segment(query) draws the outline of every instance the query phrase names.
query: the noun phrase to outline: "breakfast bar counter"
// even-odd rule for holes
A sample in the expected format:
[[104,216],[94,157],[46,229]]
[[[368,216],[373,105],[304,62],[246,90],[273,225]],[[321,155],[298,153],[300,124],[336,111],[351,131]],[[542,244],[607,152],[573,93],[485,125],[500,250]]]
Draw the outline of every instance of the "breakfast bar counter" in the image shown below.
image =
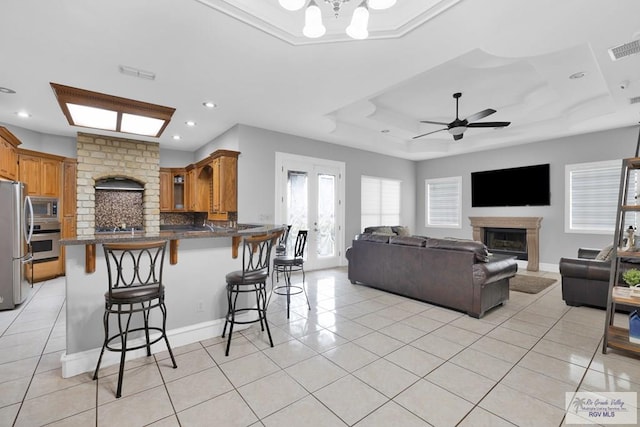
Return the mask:
[[[163,278],[167,311],[167,331],[172,348],[211,338],[220,336],[227,308],[225,275],[231,271],[243,269],[241,257],[234,257],[238,244],[244,236],[258,235],[282,230],[286,226],[269,224],[240,224],[234,228],[215,227],[194,229],[176,228],[155,233],[131,232],[102,233],[62,240],[61,244],[65,246],[66,292],[66,351],[62,358],[62,373],[65,378],[95,369],[103,338],[104,295],[108,285],[107,270],[102,247],[102,243],[165,240],[170,241],[170,247],[176,250],[179,242],[179,262],[168,262],[172,259],[165,259]],[[117,355],[107,351],[102,366],[118,363]],[[88,248],[92,248],[94,271],[87,271]],[[158,343],[151,347],[154,353],[164,350],[164,345]],[[139,354],[133,352],[132,357],[144,357],[145,353],[143,349]],[[107,360],[108,356],[113,356],[113,360]]]

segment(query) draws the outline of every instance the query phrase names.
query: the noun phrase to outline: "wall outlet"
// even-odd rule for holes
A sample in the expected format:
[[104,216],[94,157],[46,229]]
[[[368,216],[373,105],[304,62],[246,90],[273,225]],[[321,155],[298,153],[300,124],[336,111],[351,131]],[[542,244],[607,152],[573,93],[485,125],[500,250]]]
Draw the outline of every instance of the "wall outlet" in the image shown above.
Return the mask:
[[197,302],[196,308],[196,312],[203,312],[204,310],[204,306],[203,302]]

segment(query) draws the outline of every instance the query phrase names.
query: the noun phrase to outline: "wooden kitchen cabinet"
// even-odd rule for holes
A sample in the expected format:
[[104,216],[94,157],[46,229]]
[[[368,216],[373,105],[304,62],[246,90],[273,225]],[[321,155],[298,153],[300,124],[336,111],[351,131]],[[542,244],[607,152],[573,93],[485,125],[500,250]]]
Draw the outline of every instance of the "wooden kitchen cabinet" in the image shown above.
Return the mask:
[[230,214],[233,216],[237,215],[237,161],[239,152],[227,150],[218,150],[211,155],[212,178],[211,183],[211,196],[209,214],[209,219],[216,220],[230,220]]
[[[77,159],[64,159],[63,166],[63,175],[62,198],[62,213],[63,217],[76,217],[77,201]],[[75,229],[74,234],[75,236]]]
[[63,157],[42,153],[33,152],[28,150],[19,150],[18,158],[19,170],[19,179],[27,184],[27,191],[28,195],[54,197],[60,197],[61,178]]
[[206,158],[185,168],[160,168],[160,211],[183,211],[208,213],[208,220],[228,220],[230,212],[232,217],[237,217],[237,160],[240,153],[235,151],[225,150],[217,150]]
[[40,195],[40,187],[42,179],[41,162],[40,158],[38,157],[26,155],[19,155],[19,179],[27,184],[27,191],[28,195]]
[[0,126],[0,177],[11,180],[18,180],[18,159],[17,148],[21,143],[9,130],[4,127]]
[[185,175],[185,209],[192,212],[208,212],[208,183],[206,175],[202,168],[195,165],[190,165],[186,168]]
[[160,211],[185,211],[185,206],[186,191],[185,186],[185,169],[179,168],[160,168]]
[[161,168],[159,173],[160,183],[160,211],[170,211],[172,204],[172,175],[170,169],[165,169]]
[[41,161],[42,176],[41,189],[41,195],[45,196],[56,197],[60,197],[61,168],[61,162],[62,161],[44,158]]
[[172,170],[172,180],[173,184],[172,199],[172,209],[177,211],[181,211],[186,209],[185,202],[186,197],[185,174],[186,176],[184,168],[179,170]]
[[[72,238],[76,237],[76,222],[77,200],[77,160],[68,158],[64,160],[62,167],[63,169],[62,202],[61,238]],[[60,252],[60,262],[59,271],[62,276],[65,272],[65,247],[61,245]]]

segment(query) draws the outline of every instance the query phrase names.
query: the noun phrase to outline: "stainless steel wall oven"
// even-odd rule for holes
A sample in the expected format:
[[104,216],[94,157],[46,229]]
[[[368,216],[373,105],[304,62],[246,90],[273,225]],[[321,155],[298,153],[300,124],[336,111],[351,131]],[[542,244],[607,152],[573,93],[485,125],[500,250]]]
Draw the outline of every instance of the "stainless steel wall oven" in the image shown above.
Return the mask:
[[60,230],[60,222],[56,221],[40,221],[36,218],[34,222],[34,226],[33,235],[31,239],[31,243],[33,258],[34,261],[52,260],[58,258],[60,254],[60,246],[59,242],[61,237]]

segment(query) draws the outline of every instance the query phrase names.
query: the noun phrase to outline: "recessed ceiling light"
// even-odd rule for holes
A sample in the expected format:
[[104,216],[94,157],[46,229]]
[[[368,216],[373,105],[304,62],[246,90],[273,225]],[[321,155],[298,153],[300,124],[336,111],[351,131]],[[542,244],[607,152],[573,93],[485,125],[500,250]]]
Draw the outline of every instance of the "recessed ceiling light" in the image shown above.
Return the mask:
[[217,104],[213,103],[215,102],[208,101],[204,101],[202,105],[207,108],[212,109],[217,107]]
[[4,87],[0,87],[0,91],[1,93],[10,94],[14,94],[17,93],[13,90],[9,88]]
[[20,112],[16,112],[15,114],[22,118],[27,118],[31,117],[31,114],[25,111],[18,111]]
[[175,140],[180,140],[181,138],[181,136],[179,135],[173,135],[172,139],[173,138]]
[[189,120],[185,122],[186,125],[191,127],[196,126],[196,122],[191,120]]
[[587,74],[584,72],[578,72],[571,74],[569,77],[569,79],[578,79],[582,78]]

